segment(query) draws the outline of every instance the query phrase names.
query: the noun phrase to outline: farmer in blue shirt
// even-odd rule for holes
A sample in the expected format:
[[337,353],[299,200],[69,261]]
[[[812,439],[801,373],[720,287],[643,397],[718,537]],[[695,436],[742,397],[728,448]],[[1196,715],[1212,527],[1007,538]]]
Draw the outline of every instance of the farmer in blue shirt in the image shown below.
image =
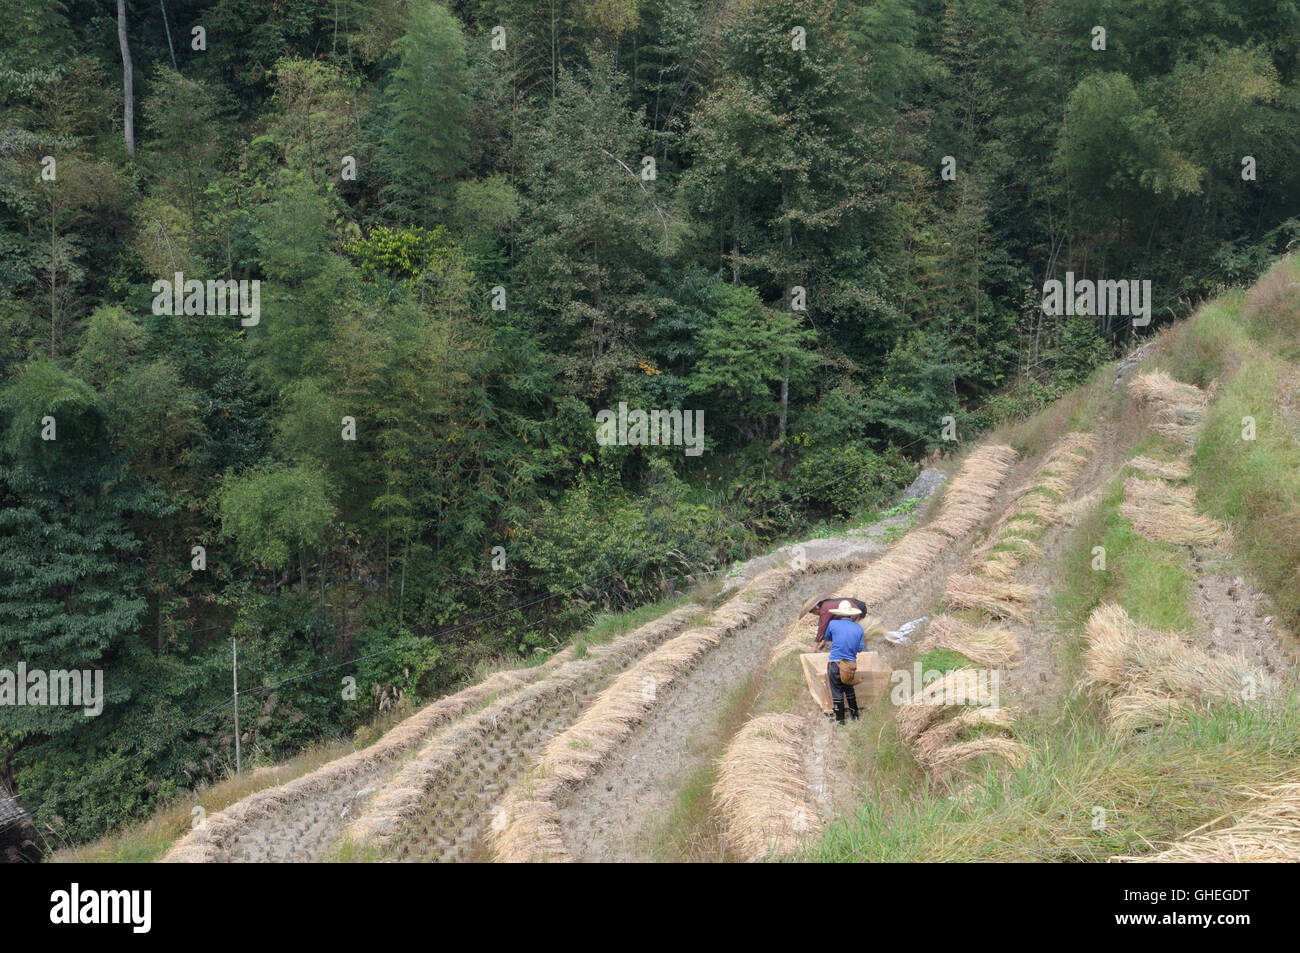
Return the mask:
[[828,678],[832,697],[835,721],[839,724],[845,724],[845,701],[853,720],[860,718],[853,682],[856,675],[857,654],[865,649],[864,629],[855,619],[863,613],[851,600],[844,599],[829,612],[834,617],[828,624],[824,638],[831,646],[828,662]]

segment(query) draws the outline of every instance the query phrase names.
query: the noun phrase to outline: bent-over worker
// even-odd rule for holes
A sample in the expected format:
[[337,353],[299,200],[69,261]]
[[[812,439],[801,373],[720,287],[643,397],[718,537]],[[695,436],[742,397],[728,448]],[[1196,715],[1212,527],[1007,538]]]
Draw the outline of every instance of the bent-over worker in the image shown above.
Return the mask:
[[826,629],[826,640],[831,646],[827,667],[835,720],[839,724],[845,723],[845,703],[854,721],[860,717],[853,682],[856,672],[857,655],[865,649],[865,635],[863,627],[855,619],[863,614],[853,600],[844,599],[828,611],[832,618]]
[[817,652],[822,650],[825,633],[828,625],[832,618],[830,611],[846,599],[858,608],[860,615],[865,614],[867,607],[863,601],[856,599],[836,596],[827,598],[813,600],[806,604],[803,611],[820,616],[813,651]]

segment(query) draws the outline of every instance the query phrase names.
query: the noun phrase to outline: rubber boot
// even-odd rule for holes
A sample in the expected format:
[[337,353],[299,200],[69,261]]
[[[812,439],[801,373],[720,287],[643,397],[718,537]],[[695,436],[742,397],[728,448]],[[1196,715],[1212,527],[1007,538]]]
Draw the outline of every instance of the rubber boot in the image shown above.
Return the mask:
[[843,702],[834,702],[834,715],[837,724],[843,725],[845,722],[845,708]]
[[853,721],[859,720],[860,714],[859,709],[856,704],[850,703],[848,709],[850,717]]
[[851,719],[855,721],[859,719],[859,710],[855,692],[850,688],[846,687],[845,695],[845,699]]

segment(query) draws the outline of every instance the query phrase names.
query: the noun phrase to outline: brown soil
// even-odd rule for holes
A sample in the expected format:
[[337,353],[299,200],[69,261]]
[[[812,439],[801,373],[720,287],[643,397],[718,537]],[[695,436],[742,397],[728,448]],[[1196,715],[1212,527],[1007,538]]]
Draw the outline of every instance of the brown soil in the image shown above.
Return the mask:
[[1270,678],[1275,681],[1290,677],[1300,662],[1300,641],[1280,623],[1273,600],[1232,569],[1236,561],[1231,557],[1226,543],[1221,542],[1211,547],[1197,547],[1192,550],[1192,563],[1196,579],[1196,590],[1193,596],[1195,616],[1202,622],[1195,634],[1198,646],[1214,654],[1240,654],[1251,660]]
[[805,600],[826,593],[852,575],[845,570],[806,574],[759,621],[727,637],[692,673],[672,684],[633,735],[603,764],[590,781],[558,805],[564,841],[574,859],[586,861],[642,861],[652,859],[655,830],[674,807],[685,783],[718,753],[709,741],[728,692],[748,675],[761,669],[771,648],[787,630],[790,620]]

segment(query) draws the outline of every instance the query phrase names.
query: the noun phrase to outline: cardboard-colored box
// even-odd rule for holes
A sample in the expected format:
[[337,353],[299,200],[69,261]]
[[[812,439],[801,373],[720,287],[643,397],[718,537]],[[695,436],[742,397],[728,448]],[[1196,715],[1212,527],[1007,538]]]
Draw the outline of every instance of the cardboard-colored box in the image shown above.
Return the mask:
[[[892,669],[877,652],[862,652],[857,654],[857,678],[853,687],[860,707],[873,704],[888,691]],[[829,653],[803,653],[800,658],[805,683],[815,702],[827,713],[833,711],[827,668]]]

